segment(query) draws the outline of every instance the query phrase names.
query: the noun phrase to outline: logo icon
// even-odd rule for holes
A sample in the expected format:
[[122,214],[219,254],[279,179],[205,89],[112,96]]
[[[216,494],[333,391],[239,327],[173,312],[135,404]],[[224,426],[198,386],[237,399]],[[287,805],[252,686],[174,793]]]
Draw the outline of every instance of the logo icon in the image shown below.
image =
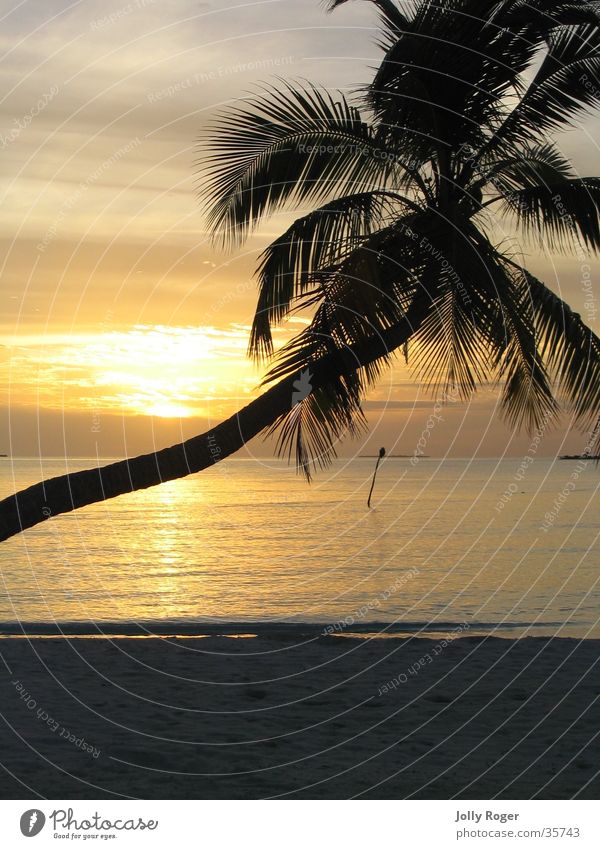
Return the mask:
[[20,828],[23,835],[27,837],[33,837],[39,834],[44,827],[46,818],[43,812],[38,809],[30,809],[23,813],[20,820]]
[[300,372],[299,378],[293,382],[292,406],[302,402],[309,396],[312,390],[311,380],[312,376],[308,368]]

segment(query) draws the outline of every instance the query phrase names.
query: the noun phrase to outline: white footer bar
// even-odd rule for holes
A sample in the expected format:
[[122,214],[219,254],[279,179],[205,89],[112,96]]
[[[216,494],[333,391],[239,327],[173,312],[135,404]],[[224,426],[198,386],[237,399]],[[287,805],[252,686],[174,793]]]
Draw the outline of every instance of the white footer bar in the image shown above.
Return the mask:
[[592,801],[326,801],[307,800],[273,801],[114,801],[96,800],[66,801],[0,801],[0,847],[84,845],[126,847],[186,847],[218,849],[310,849],[374,847],[442,849],[452,846],[475,848],[483,847],[573,847],[577,849],[598,849],[600,845],[600,802]]

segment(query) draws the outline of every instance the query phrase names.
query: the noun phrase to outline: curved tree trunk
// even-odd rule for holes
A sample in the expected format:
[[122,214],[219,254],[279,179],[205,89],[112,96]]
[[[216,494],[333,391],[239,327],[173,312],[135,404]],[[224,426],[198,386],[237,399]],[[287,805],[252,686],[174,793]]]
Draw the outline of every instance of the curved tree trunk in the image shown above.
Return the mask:
[[[153,486],[200,471],[233,454],[291,408],[294,382],[297,374],[284,379],[232,416],[207,432],[162,450],[100,467],[48,479],[14,494],[0,502],[0,542],[53,516],[124,494]],[[364,366],[405,343],[420,324],[425,314],[426,304],[420,300],[411,307],[403,321],[364,342],[333,355],[328,355],[311,366],[313,390],[325,385],[332,377]]]

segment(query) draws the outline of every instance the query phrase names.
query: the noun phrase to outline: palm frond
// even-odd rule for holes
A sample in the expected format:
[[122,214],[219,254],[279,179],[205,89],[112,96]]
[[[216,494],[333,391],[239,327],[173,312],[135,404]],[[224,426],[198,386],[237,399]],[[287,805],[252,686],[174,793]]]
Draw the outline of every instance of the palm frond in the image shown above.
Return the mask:
[[281,81],[279,87],[269,86],[260,94],[247,100],[244,107],[234,107],[222,113],[210,140],[199,176],[201,189],[209,202],[208,222],[212,231],[234,241],[242,239],[261,218],[286,204],[305,204],[382,187],[392,175],[402,170],[397,161],[375,143],[373,130],[354,106],[350,105],[341,93],[334,97],[309,84],[300,86]]
[[376,191],[350,195],[331,202],[295,221],[284,234],[270,244],[260,257],[258,270],[259,296],[251,333],[249,353],[257,358],[273,354],[271,328],[288,314],[294,302],[318,282],[317,278],[332,274],[340,265],[366,238],[409,209],[419,211],[419,207],[407,198],[392,192]]
[[551,248],[571,250],[575,241],[580,237],[587,248],[596,251],[600,250],[600,178],[569,178],[542,185],[532,185],[526,188],[506,193],[501,201],[504,211],[514,214],[518,223],[525,234],[544,238]]
[[364,390],[360,375],[355,373],[332,378],[327,385],[317,388],[304,398],[293,403],[290,411],[279,416],[266,435],[278,434],[277,453],[290,459],[294,453],[297,468],[310,482],[313,467],[326,468],[336,456],[336,444],[346,436],[356,436],[366,428],[366,420],[360,403]]
[[506,110],[502,99],[519,88],[519,77],[531,61],[536,48],[496,22],[494,15],[499,2],[465,0],[451,3],[422,3],[408,29],[389,50],[370,87],[369,103],[384,126],[395,128],[400,144],[422,160],[439,145],[454,148],[467,144],[477,148],[482,145],[503,119]]
[[457,240],[452,256],[452,270],[448,272],[432,311],[415,337],[413,365],[420,377],[434,387],[452,388],[466,398],[476,391],[478,385],[493,378],[503,384],[502,399],[502,412],[508,423],[515,428],[525,427],[529,432],[556,415],[557,407],[542,356],[537,345],[537,334],[532,302],[515,283],[515,276],[507,266],[505,259],[475,226],[464,224],[461,242]]
[[457,389],[464,398],[475,391],[478,379],[484,379],[485,375],[480,369],[480,352],[478,348],[477,328],[473,320],[472,313],[467,309],[456,287],[448,285],[434,302],[432,310],[417,335],[413,349],[412,367],[419,380],[433,388],[442,386],[446,389]]
[[405,316],[418,291],[429,293],[430,301],[438,285],[437,269],[428,277],[426,267],[428,260],[427,251],[421,243],[422,237],[432,236],[439,223],[437,214],[428,210],[418,213],[408,213],[390,225],[370,235],[344,259],[338,267],[320,277],[318,290],[309,292],[306,298],[297,303],[298,309],[311,305],[315,310],[312,323],[278,352],[264,382],[269,383],[311,367],[316,360],[330,353],[361,344],[367,338],[382,334]]
[[500,252],[477,227],[471,225],[468,231],[472,246],[470,267],[463,272],[468,284],[469,305],[477,341],[471,356],[479,365],[481,381],[485,374],[503,384],[501,400],[502,412],[509,425],[516,429],[523,427],[530,432],[555,418],[558,410],[546,364],[539,346],[539,333],[536,323],[533,299],[520,285],[521,278],[510,258]]
[[572,165],[553,143],[545,143],[520,146],[505,157],[492,156],[489,165],[482,161],[474,184],[480,187],[495,190],[503,195],[509,196],[516,191],[533,187],[553,185],[576,176]]
[[[335,443],[346,434],[356,435],[364,424],[361,402],[368,387],[374,384],[390,364],[396,348],[404,347],[408,339],[420,324],[431,303],[431,295],[410,269],[416,266],[415,255],[419,248],[418,241],[410,238],[398,239],[399,229],[397,224],[376,233],[350,255],[323,285],[312,323],[278,352],[264,382],[269,383],[294,375],[311,374],[322,364],[328,362],[328,375],[311,394],[278,419],[271,431],[280,430],[279,452],[290,456],[293,452],[306,475],[310,476],[310,465],[325,465],[335,454]],[[405,336],[396,339],[394,330],[399,327],[405,327]],[[432,277],[431,286],[437,286],[437,273]]]
[[465,220],[452,222],[435,240],[431,240],[429,249],[430,265],[427,271],[430,276],[437,276],[438,286],[431,310],[414,338],[412,368],[417,376],[432,388],[457,391],[464,397],[469,397],[480,383],[489,377],[490,344],[483,331],[488,321],[492,299],[489,269],[481,254],[480,243],[483,239],[474,226]]
[[529,37],[546,37],[549,31],[558,26],[573,26],[588,23],[593,23],[597,18],[600,4],[595,0],[505,0],[498,4],[497,16],[501,21],[503,26],[509,27],[514,30],[527,32]]
[[[392,40],[398,37],[410,24],[410,18],[400,10],[396,4],[391,0],[368,0],[377,8],[384,30],[385,39]],[[349,0],[327,0],[325,5],[328,12],[332,12],[341,5],[345,4]]]
[[318,318],[313,321],[314,327],[308,328],[287,346],[285,354],[280,354],[280,361],[266,378],[275,380],[278,374],[311,375],[313,369],[319,382],[303,397],[292,401],[291,409],[280,416],[269,430],[269,434],[279,432],[277,447],[279,453],[290,457],[294,452],[298,467],[310,481],[313,466],[326,467],[336,455],[336,443],[347,435],[354,436],[362,431],[365,421],[361,403],[369,387],[375,384],[392,362],[395,351],[401,348],[420,325],[429,306],[429,297],[423,290],[419,290],[398,322],[370,335],[361,333],[357,342],[351,345],[336,346],[333,338],[327,332],[321,336],[317,330]]
[[524,268],[514,265],[519,273],[523,290],[531,302],[540,343],[540,351],[549,369],[555,376],[560,391],[581,427],[593,427],[600,415],[600,339],[565,302],[542,282]]
[[499,381],[503,383],[502,396],[502,411],[507,422],[516,429],[524,426],[529,433],[556,420],[559,408],[553,393],[543,355],[538,346],[538,335],[535,317],[535,309],[531,296],[515,283],[513,276],[505,275],[505,284],[498,288],[497,314],[489,325],[496,339],[496,356],[493,363]]
[[[537,139],[546,137],[549,131],[572,126],[591,107],[600,103],[600,90],[598,84],[598,76],[600,72],[600,16],[590,8],[582,9],[578,7],[572,10],[565,9],[562,16],[555,14],[547,17],[548,32],[543,34],[548,46],[547,55],[520,102],[495,135],[494,145],[516,136],[526,139]],[[583,18],[589,21],[578,26],[567,25],[569,21],[577,21]]]

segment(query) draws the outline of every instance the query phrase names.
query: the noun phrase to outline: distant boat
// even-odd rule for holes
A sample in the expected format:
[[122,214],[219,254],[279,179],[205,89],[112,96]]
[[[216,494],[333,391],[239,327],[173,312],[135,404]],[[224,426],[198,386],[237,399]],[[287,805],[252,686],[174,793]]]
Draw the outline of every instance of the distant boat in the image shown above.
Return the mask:
[[593,445],[600,435],[600,416],[591,434],[584,453],[576,455],[562,455],[558,458],[561,460],[589,460],[600,461],[600,454],[593,455],[589,453],[591,450],[590,446]]
[[9,455],[5,453],[0,453],[0,457],[8,457]]
[[600,455],[581,454],[579,455],[562,455],[558,458],[561,460],[589,460],[600,461]]
[[[399,455],[386,455],[386,459],[406,459],[411,458],[415,455],[407,455],[401,454]],[[359,455],[359,458],[368,459],[375,459],[379,457],[379,455]],[[419,459],[424,458],[429,458],[431,455],[426,455],[418,455]]]

